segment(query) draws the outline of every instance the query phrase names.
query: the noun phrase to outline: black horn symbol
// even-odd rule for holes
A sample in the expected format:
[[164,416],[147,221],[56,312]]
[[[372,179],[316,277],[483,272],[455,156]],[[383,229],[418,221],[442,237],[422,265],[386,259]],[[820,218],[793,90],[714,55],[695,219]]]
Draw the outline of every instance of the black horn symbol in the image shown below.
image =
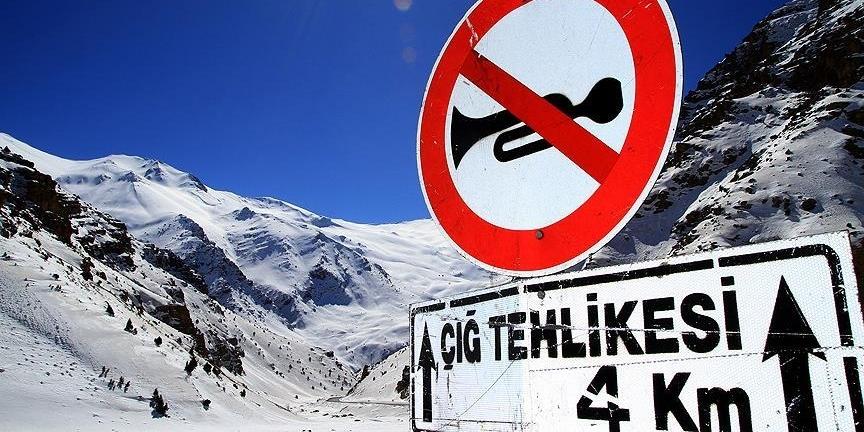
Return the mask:
[[[526,124],[508,131],[507,129],[523,123],[507,110],[501,111],[484,117],[474,118],[464,115],[454,106],[451,124],[451,147],[454,163],[457,168],[465,155],[474,145],[484,138],[503,131],[496,139],[493,149],[494,155],[499,162],[507,162],[553,147],[544,138],[506,151],[503,146],[513,141],[530,135],[535,132]],[[605,124],[617,118],[623,107],[623,100],[621,84],[616,78],[604,78],[597,83],[581,103],[574,105],[565,95],[557,93],[549,94],[543,98],[571,118],[585,117],[598,124]]]

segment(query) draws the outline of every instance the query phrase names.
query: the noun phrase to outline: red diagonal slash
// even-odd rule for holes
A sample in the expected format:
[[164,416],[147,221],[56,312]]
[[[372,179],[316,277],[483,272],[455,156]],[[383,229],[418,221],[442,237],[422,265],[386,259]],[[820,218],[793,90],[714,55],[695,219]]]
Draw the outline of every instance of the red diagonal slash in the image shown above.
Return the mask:
[[586,172],[599,183],[603,182],[618,159],[617,153],[554,106],[491,61],[473,49],[462,67],[461,74],[500,104]]

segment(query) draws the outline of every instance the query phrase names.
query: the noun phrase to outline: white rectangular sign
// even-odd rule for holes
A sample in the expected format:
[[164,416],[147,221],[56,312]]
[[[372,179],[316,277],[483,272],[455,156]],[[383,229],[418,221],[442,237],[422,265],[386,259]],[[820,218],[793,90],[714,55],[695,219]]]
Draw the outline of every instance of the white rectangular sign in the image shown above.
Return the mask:
[[848,238],[845,232],[749,246],[655,262],[577,272],[529,280],[411,306],[411,422],[413,431],[696,431],[700,432],[767,431],[864,431],[864,410],[860,373],[864,365],[864,328]]

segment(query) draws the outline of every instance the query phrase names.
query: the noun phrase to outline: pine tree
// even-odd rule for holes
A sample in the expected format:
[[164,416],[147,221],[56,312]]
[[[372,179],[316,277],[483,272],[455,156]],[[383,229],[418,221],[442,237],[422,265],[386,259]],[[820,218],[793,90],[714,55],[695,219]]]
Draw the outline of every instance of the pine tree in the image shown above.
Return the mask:
[[135,329],[130,318],[130,319],[128,319],[124,330],[132,334],[137,334],[137,330]]
[[125,394],[128,390],[131,383],[128,381],[127,381],[123,389],[123,391]]
[[109,305],[106,301],[107,308],[106,306],[106,312],[109,316],[114,317],[115,315],[114,311],[110,304]]
[[93,277],[92,270],[94,266],[91,257],[84,257],[81,263],[81,271],[83,279],[88,281],[92,281]]
[[154,339],[154,342],[157,347],[159,347],[163,343],[163,339],[159,336]]
[[186,364],[184,370],[186,371],[187,375],[191,376],[192,373],[197,366],[198,364],[193,351],[194,350],[190,349],[190,359]]
[[153,410],[151,415],[155,418],[163,417],[167,417],[167,412],[169,408],[167,404],[159,393],[157,387],[154,391],[150,401],[150,406]]

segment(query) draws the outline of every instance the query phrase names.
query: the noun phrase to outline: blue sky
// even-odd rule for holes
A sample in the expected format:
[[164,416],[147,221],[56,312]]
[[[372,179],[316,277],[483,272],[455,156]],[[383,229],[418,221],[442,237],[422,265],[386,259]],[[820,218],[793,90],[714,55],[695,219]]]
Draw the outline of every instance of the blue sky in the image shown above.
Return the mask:
[[[0,129],[38,148],[71,159],[85,159],[120,153],[159,159],[194,174],[213,187],[251,196],[274,196],[330,216],[365,222],[389,222],[428,217],[416,174],[416,124],[425,84],[442,44],[473,2],[464,0],[206,0],[159,1],[105,0],[100,1],[6,0],[0,4],[0,85]],[[670,0],[683,44],[687,88],[691,89],[702,75],[738,43],[757,21],[783,2],[778,0]]]

